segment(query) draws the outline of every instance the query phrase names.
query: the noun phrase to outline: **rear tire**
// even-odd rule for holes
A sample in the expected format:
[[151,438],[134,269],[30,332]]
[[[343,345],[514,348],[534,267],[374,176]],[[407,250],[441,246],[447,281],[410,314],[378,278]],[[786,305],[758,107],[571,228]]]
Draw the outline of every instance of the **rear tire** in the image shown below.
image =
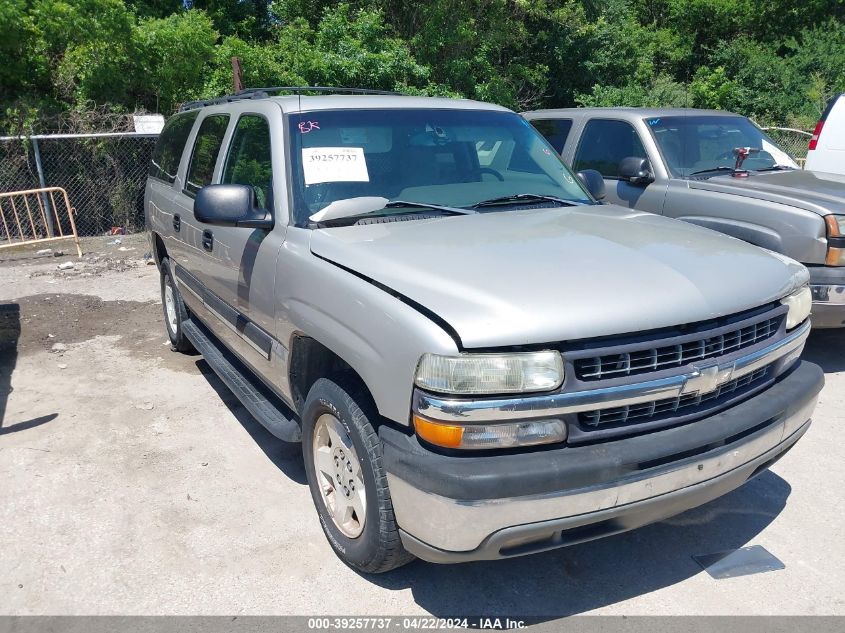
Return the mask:
[[169,258],[164,257],[161,261],[160,269],[161,273],[161,294],[165,325],[172,350],[185,353],[195,351],[193,346],[182,331],[182,324],[188,317],[188,313],[174,280]]
[[306,473],[313,500],[324,532],[335,552],[342,561],[356,570],[367,573],[383,573],[404,565],[415,558],[402,547],[396,523],[385,471],[382,465],[381,443],[371,423],[376,414],[365,389],[353,380],[341,380],[339,384],[328,379],[319,379],[310,390],[303,409],[302,423],[303,451]]

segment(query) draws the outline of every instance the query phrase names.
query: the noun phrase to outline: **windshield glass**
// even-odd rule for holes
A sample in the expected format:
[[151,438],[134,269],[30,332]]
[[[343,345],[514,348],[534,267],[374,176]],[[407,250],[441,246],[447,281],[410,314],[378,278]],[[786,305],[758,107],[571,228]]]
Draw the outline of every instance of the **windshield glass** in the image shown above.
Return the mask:
[[[378,110],[341,110],[306,112],[289,116],[294,212],[297,226],[307,226],[310,217],[334,202],[350,200],[346,205],[353,214],[358,198],[368,202],[359,206],[372,212],[372,200],[413,202],[455,207],[467,207],[490,199],[521,194],[545,195],[580,203],[592,203],[589,195],[548,144],[527,122],[514,113],[477,110],[382,109]],[[555,204],[534,200],[488,208],[484,211],[516,209],[527,204]]]
[[734,167],[736,159],[733,149],[740,147],[760,148],[760,153],[752,153],[744,162],[741,168],[749,170],[771,169],[776,166],[797,167],[794,161],[763,132],[744,116],[674,116],[649,118],[645,120],[652,133],[671,172],[677,176],[689,176],[696,172]]

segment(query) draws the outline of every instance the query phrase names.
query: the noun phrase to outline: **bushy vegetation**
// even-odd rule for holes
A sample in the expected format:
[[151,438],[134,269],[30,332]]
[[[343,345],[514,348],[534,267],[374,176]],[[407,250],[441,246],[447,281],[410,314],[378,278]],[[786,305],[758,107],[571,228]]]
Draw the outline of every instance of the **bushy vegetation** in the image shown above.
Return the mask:
[[441,0],[346,0],[0,0],[0,127],[10,132],[50,128],[58,116],[93,110],[171,112],[181,101],[231,92],[231,56],[240,56],[246,86],[302,84],[341,85],[398,90],[421,94],[456,95],[497,102],[515,109],[577,105],[671,105],[731,109],[765,123],[810,128],[832,94],[845,91],[845,3],[841,0]]

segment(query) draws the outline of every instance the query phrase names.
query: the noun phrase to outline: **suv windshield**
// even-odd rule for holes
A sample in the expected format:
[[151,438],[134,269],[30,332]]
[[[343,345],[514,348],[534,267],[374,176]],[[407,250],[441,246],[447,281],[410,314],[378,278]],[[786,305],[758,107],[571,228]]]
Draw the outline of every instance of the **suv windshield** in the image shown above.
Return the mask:
[[736,160],[734,149],[740,147],[760,148],[760,153],[752,153],[744,162],[741,168],[749,170],[765,170],[780,167],[798,168],[795,162],[783,151],[761,130],[745,117],[735,116],[692,116],[657,117],[645,119],[671,172],[678,177],[733,168]]
[[538,198],[545,196],[575,203],[593,203],[589,195],[548,144],[525,120],[513,113],[481,110],[379,109],[375,110],[339,110],[306,112],[289,116],[294,214],[296,225],[306,226],[310,218],[333,203],[332,209],[344,208],[343,217],[381,209],[385,213],[406,213],[417,208],[405,203],[420,203],[457,209],[496,199],[531,194],[527,196],[483,207],[484,212],[530,205],[554,206],[556,201]]

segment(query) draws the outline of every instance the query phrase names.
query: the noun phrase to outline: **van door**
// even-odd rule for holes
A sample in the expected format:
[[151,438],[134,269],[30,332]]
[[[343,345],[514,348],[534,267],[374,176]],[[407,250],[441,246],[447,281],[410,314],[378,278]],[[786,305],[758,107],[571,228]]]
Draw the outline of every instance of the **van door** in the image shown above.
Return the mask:
[[[214,227],[214,237],[218,250],[222,274],[226,278],[216,291],[223,305],[218,306],[216,311],[226,319],[233,335],[231,346],[245,362],[262,375],[268,372],[272,354],[275,311],[274,289],[277,257],[285,236],[286,223],[278,221],[271,230],[237,227]],[[234,122],[215,182],[223,184],[240,184],[252,187],[258,204],[278,219],[275,177],[284,173],[283,168],[273,169],[273,143],[283,143],[279,108],[274,104],[250,104],[250,110],[234,114]],[[272,377],[265,375],[272,384]],[[272,120],[278,129],[273,129]]]
[[[215,245],[214,228],[197,220],[193,210],[196,193],[204,186],[212,183],[217,163],[230,119],[229,114],[212,112],[204,115],[200,120],[191,151],[184,184],[177,197],[178,204],[181,209],[181,229],[188,253],[185,269],[201,287],[216,293],[220,293],[225,285],[225,268],[221,263],[221,245]],[[182,276],[177,271],[176,278],[185,285],[192,283]],[[197,292],[198,288],[189,286],[189,291]]]
[[584,127],[573,159],[572,168],[576,172],[586,169],[594,169],[603,175],[606,189],[606,202],[629,208],[656,213],[662,213],[667,183],[654,182],[646,185],[636,185],[619,178],[618,167],[621,160],[627,157],[640,157],[649,159],[653,166],[654,160],[646,151],[638,133],[631,123],[621,120],[595,118],[588,120]]
[[187,265],[188,251],[181,226],[182,216],[178,202],[183,184],[179,177],[180,169],[189,139],[199,111],[195,110],[174,115],[167,122],[160,135],[153,154],[148,172],[146,199],[149,230],[161,237],[172,264]]
[[808,170],[828,173],[845,174],[845,95],[839,95],[830,102],[817,125],[814,135],[815,143],[811,141],[805,165]]

